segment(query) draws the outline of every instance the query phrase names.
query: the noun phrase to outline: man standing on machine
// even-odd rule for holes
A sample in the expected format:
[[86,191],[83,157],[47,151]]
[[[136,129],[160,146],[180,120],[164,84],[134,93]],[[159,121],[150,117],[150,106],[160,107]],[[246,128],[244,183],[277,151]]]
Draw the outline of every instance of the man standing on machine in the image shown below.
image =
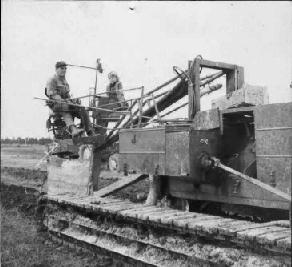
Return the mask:
[[125,98],[123,93],[122,90],[122,84],[116,72],[113,71],[108,74],[109,82],[109,83],[106,89],[107,94],[109,98],[109,103],[115,103],[119,102],[119,106],[122,108],[127,108],[128,106],[126,101],[125,103]]

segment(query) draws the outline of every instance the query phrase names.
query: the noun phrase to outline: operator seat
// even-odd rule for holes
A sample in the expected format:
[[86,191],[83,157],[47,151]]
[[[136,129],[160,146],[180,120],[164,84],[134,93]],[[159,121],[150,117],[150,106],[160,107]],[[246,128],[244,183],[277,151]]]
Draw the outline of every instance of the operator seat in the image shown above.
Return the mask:
[[[46,105],[50,108],[49,117],[46,122],[46,127],[50,133],[50,131],[52,131],[55,138],[58,139],[66,139],[71,138],[71,137],[67,129],[66,124],[62,117],[61,113],[57,112],[55,112],[51,109],[53,106],[52,102],[48,101],[46,101]],[[47,88],[45,88],[45,94],[49,99],[49,95],[47,93]]]

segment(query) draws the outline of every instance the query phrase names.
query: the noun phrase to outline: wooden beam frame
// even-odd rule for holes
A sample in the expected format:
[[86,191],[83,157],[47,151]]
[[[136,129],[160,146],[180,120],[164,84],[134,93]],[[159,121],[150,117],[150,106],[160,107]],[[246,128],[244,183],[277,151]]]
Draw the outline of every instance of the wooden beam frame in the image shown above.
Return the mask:
[[235,65],[221,62],[216,62],[203,59],[200,57],[196,57],[193,61],[189,61],[188,66],[190,79],[188,88],[189,102],[189,120],[193,120],[194,117],[197,112],[200,111],[200,70],[204,67],[223,71],[226,76],[226,95],[228,95],[234,91],[242,87],[244,82],[244,68],[240,66]]
[[200,63],[201,67],[205,67],[214,69],[227,71],[231,71],[235,70],[237,66],[235,65],[221,62],[217,62],[201,59],[200,58]]

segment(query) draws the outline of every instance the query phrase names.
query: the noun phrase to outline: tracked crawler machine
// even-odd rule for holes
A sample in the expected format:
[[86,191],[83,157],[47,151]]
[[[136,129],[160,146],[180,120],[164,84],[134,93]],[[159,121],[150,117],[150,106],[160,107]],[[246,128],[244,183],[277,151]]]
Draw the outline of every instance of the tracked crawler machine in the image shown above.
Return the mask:
[[[95,136],[79,138],[72,146],[79,149],[79,159],[64,159],[64,148],[51,158],[48,167],[48,194],[44,199],[48,202],[44,221],[54,239],[59,236],[59,241],[93,249],[103,250],[109,255],[137,264],[166,266],[195,265],[230,265],[234,254],[242,253],[239,261],[244,266],[254,256],[261,263],[290,264],[291,246],[291,228],[288,220],[291,213],[292,119],[292,103],[268,104],[266,88],[244,84],[244,68],[236,65],[206,60],[198,57],[190,62],[186,72],[174,67],[177,76],[147,93],[141,87],[141,96],[130,101],[129,109],[119,114],[119,107],[106,102],[105,98],[94,95],[88,110],[92,111],[93,125],[95,129]],[[115,192],[148,177],[151,183],[146,205],[110,197]],[[114,156],[120,179],[107,187],[99,189],[99,178],[103,151],[110,151]],[[221,77],[225,78],[226,94],[212,103],[212,110],[201,111],[201,97],[221,88],[223,84],[211,85]],[[183,119],[162,119],[183,106],[188,106],[188,117]],[[211,256],[211,251],[228,249],[223,260],[219,254]],[[91,153],[88,161],[83,157],[86,145]],[[189,100],[169,110],[171,106],[185,98]],[[201,76],[206,68],[217,72]],[[117,124],[109,130],[107,121],[113,121]],[[162,89],[178,80],[171,89]],[[163,205],[156,205],[160,199],[165,200]]]

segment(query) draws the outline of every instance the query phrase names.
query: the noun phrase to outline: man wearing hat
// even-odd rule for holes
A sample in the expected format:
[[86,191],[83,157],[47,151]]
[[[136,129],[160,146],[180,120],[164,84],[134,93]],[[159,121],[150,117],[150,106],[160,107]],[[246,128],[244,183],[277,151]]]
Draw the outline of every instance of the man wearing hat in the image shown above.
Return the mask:
[[[73,138],[74,137],[80,135],[84,132],[84,130],[77,128],[74,123],[73,115],[81,119],[81,121],[88,135],[91,135],[90,124],[88,113],[83,108],[75,107],[66,103],[74,103],[70,98],[70,92],[69,85],[65,77],[66,73],[67,66],[64,61],[58,61],[55,66],[56,73],[53,77],[49,79],[46,85],[45,92],[46,96],[51,99],[56,100],[56,102],[47,104],[55,113],[60,113],[64,120]],[[63,102],[64,103],[58,103],[57,101]]]

